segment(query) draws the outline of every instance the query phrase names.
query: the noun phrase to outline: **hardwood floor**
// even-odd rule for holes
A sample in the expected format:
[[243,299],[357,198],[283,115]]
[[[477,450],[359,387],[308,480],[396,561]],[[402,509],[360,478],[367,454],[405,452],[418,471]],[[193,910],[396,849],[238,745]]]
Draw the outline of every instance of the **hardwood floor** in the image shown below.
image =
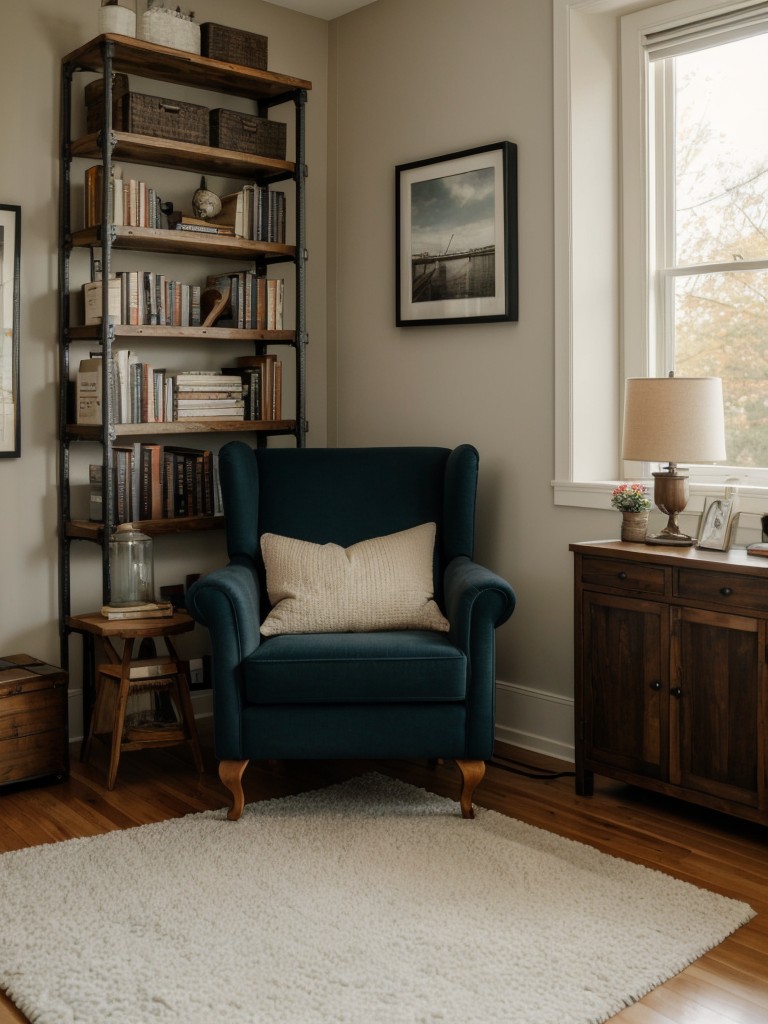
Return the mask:
[[[690,967],[611,1019],[614,1024],[764,1024],[768,1019],[768,831],[764,828],[597,778],[593,798],[577,797],[571,777],[527,778],[508,769],[544,774],[569,770],[571,766],[526,752],[505,748],[498,753],[530,767],[495,759],[475,795],[477,803],[610,853],[661,870],[692,883],[748,902],[757,912],[756,918]],[[217,777],[211,748],[209,723],[202,722],[201,732],[207,771],[198,777],[186,749],[148,750],[123,755],[114,791],[105,790],[106,750],[94,750],[92,767],[81,765],[73,746],[71,778],[58,784],[0,789],[0,852],[73,837],[88,836],[226,805],[227,796]],[[458,800],[459,774],[453,763],[436,766],[415,762],[304,762],[250,765],[244,779],[248,802],[323,786],[373,768]],[[27,1019],[0,994],[0,1024],[24,1024]]]

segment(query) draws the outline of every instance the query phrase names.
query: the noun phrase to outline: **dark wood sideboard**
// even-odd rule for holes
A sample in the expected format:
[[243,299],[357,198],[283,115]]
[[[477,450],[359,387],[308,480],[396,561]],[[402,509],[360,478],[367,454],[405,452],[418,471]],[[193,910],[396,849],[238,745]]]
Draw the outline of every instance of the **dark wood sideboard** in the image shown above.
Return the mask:
[[768,825],[768,793],[766,755],[768,736],[768,559],[748,555],[743,549],[721,552],[606,541],[573,544],[575,580],[575,739],[577,792],[591,796],[596,773]]

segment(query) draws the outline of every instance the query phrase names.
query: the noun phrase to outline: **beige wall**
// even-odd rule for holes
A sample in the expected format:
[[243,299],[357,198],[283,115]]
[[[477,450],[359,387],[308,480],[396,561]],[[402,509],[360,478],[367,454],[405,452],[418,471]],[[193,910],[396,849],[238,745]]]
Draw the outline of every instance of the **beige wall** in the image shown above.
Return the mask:
[[[336,430],[339,444],[423,443],[475,443],[481,455],[477,557],[508,578],[518,592],[518,607],[512,619],[498,631],[499,736],[564,753],[571,741],[572,652],[571,540],[598,537],[613,525],[605,514],[554,508],[551,488],[554,449],[552,39],[551,5],[541,0],[380,0],[332,24],[332,50],[336,67],[337,171],[330,181],[336,188],[338,213],[332,243],[339,288],[335,291],[337,332],[331,332],[338,397]],[[394,167],[399,163],[433,157],[504,139],[517,142],[519,163],[520,317],[518,323],[399,328],[394,327]]]
[[[551,4],[538,0],[380,0],[330,24],[255,0],[210,0],[194,4],[197,17],[260,31],[270,37],[270,68],[312,79],[309,107],[309,412],[311,444],[474,443],[482,454],[477,556],[509,579],[518,591],[518,610],[498,634],[499,736],[565,754],[571,741],[572,619],[570,540],[609,535],[615,525],[610,513],[553,507],[551,487],[554,443],[552,59]],[[97,0],[28,0],[6,7],[0,43],[0,79],[5,100],[0,130],[0,201],[22,205],[22,459],[0,461],[0,653],[25,650],[57,660],[56,419],[57,385],[56,281],[59,59],[96,33]],[[400,329],[394,326],[394,165],[501,140],[513,140],[519,147],[520,249],[520,318],[518,323]],[[164,538],[158,542],[158,582],[177,582],[185,572],[223,560],[221,537]],[[98,553],[89,544],[77,555],[86,570],[78,591],[79,609],[98,604]]]

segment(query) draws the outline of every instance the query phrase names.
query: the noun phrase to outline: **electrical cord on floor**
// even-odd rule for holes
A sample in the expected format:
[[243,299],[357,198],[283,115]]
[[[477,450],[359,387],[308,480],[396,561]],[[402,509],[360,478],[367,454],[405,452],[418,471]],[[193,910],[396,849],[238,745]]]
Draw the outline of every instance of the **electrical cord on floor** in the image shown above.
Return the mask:
[[524,762],[505,757],[497,754],[492,757],[489,764],[500,769],[535,780],[551,780],[566,777],[575,777],[575,771],[552,771],[539,769]]

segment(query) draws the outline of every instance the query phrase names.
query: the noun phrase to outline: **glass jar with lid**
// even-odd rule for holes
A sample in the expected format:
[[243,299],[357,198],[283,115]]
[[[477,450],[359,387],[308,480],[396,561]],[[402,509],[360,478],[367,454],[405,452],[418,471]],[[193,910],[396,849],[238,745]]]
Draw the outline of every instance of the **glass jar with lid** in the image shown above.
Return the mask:
[[154,601],[153,557],[153,545],[150,537],[136,529],[132,523],[118,525],[110,540],[109,549],[111,583],[110,605],[126,606],[144,604]]

